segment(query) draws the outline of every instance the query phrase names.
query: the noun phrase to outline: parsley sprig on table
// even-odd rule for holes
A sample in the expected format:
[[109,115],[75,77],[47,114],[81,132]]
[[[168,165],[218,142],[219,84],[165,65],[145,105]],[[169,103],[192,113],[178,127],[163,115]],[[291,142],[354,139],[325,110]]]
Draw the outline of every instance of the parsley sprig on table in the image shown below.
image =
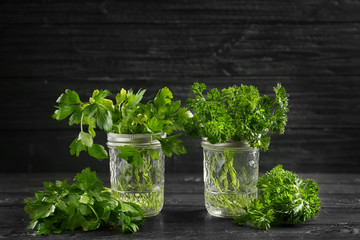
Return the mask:
[[187,135],[194,137],[202,136],[207,138],[210,143],[222,143],[231,140],[238,141],[245,140],[249,143],[251,147],[256,147],[264,150],[268,149],[270,142],[269,132],[275,132],[284,133],[287,120],[287,112],[289,111],[288,100],[288,95],[283,87],[279,83],[274,89],[275,95],[274,99],[265,95],[261,97],[256,87],[244,85],[230,87],[221,91],[216,88],[212,89],[205,95],[204,90],[206,89],[206,85],[202,83],[194,83],[190,92],[196,95],[194,98],[189,98],[186,103],[195,112],[185,129]]
[[[160,141],[164,155],[171,157],[173,153],[178,154],[186,154],[186,149],[179,138],[180,134],[173,135],[163,138],[156,133],[165,133],[169,135],[176,131],[182,130],[187,120],[189,115],[186,108],[180,107],[181,101],[172,101],[173,97],[172,93],[166,86],[157,92],[157,94],[153,101],[149,101],[145,104],[141,103],[145,90],[141,88],[136,94],[131,90],[122,89],[115,97],[115,105],[112,99],[107,98],[112,94],[107,90],[95,90],[90,98],[88,102],[82,102],[76,92],[68,89],[57,99],[58,106],[52,117],[57,120],[63,120],[69,116],[69,125],[80,124],[80,133],[70,145],[70,154],[78,156],[83,151],[87,151],[89,155],[98,159],[103,159],[108,158],[108,153],[102,145],[93,143],[96,135],[95,129],[97,127],[107,133],[111,132],[122,134],[149,134],[156,139]],[[129,146],[117,147],[121,150],[123,158],[136,165],[141,165],[142,162],[141,157],[142,150]]]
[[321,202],[318,196],[319,189],[316,183],[310,179],[304,180],[296,174],[290,171],[284,170],[281,165],[278,165],[259,179],[257,185],[260,192],[259,198],[253,200],[249,206],[244,207],[246,213],[244,215],[234,218],[235,223],[239,225],[244,225],[249,223],[255,227],[261,229],[269,229],[272,225],[287,224],[293,224],[302,223],[319,215]]
[[88,231],[104,227],[110,227],[114,228],[122,225],[122,232],[137,232],[144,220],[141,208],[137,205],[133,203],[117,201],[112,195],[110,189],[104,187],[102,182],[98,179],[95,172],[91,172],[89,168],[87,168],[75,176],[75,180],[73,184],[69,185],[67,180],[61,181],[56,181],[56,183],[44,182],[45,191],[35,192],[35,199],[25,199],[25,210],[29,215],[32,220],[27,229],[37,229],[37,234],[61,233],[68,230],[73,231],[77,229]]

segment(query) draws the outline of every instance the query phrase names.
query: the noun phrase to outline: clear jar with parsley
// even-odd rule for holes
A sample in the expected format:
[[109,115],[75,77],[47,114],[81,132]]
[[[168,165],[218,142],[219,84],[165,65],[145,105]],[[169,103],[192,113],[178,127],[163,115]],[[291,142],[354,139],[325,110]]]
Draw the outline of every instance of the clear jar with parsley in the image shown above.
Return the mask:
[[[115,197],[120,201],[136,203],[142,208],[144,216],[149,217],[159,214],[162,209],[164,202],[164,187],[165,157],[161,148],[160,142],[149,134],[123,134],[109,133],[107,137],[108,139],[107,146],[108,144],[110,159],[110,178],[111,188]],[[139,158],[131,164],[120,156],[121,148],[129,146],[139,150]]]
[[209,214],[218,217],[225,217],[230,218],[244,214],[243,206],[248,206],[251,201],[257,197],[258,191],[256,185],[258,179],[259,169],[259,149],[250,147],[246,141],[237,142],[231,141],[224,143],[211,144],[204,137],[201,144],[203,148],[204,162],[204,195],[206,208]]

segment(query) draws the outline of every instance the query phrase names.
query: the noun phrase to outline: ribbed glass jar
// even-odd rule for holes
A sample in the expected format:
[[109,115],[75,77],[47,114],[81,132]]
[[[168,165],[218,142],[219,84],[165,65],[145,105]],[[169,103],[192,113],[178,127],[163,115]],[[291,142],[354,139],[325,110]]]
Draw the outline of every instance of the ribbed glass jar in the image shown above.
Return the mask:
[[248,205],[252,199],[257,198],[258,191],[256,185],[258,180],[259,166],[259,150],[256,148],[251,148],[246,141],[236,142],[232,141],[225,143],[212,144],[208,142],[206,138],[202,138],[202,143],[204,159],[204,195],[206,208],[209,214],[218,217],[232,217],[241,215],[244,212],[243,207]]
[[[160,142],[152,137],[148,134],[123,134],[109,133],[107,136],[110,159],[110,183],[115,197],[122,201],[137,203],[143,210],[145,217],[155,216],[160,213],[164,203],[164,184],[165,158],[161,148]],[[147,148],[141,153],[143,164],[137,167],[118,157],[120,151],[115,147],[129,145],[141,149]]]

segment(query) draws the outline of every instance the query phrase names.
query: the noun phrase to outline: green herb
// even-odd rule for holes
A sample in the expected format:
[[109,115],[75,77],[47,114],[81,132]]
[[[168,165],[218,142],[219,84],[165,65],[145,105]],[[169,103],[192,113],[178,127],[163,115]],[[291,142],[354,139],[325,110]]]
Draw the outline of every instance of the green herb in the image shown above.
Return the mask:
[[[252,151],[249,155],[244,153],[240,154],[232,149],[212,150],[204,149],[205,179],[205,203],[210,212],[216,212],[217,215],[224,217],[238,216],[244,212],[243,207],[249,204],[251,200],[257,197],[257,193],[256,182],[258,174],[258,167],[248,168],[249,156],[253,156]],[[234,155],[236,155],[236,162],[234,165]],[[247,177],[249,173],[251,177]]]
[[204,97],[205,84],[194,83],[191,92],[197,96],[187,99],[187,103],[188,107],[196,112],[188,123],[185,129],[187,135],[194,137],[202,136],[207,138],[210,143],[222,143],[231,140],[238,141],[245,140],[249,143],[251,147],[266,150],[268,149],[270,142],[269,132],[275,132],[284,133],[287,121],[288,103],[288,95],[283,87],[279,83],[274,89],[275,95],[274,99],[266,95],[260,96],[258,90],[253,86],[240,85],[242,86],[233,86],[223,90],[220,92],[217,88],[211,89]]
[[[105,131],[110,131],[113,125],[111,114],[114,108],[111,100],[105,98],[111,94],[108,90],[95,90],[89,100],[89,102],[82,102],[76,92],[68,89],[57,99],[58,106],[52,117],[57,120],[63,120],[69,116],[69,125],[80,124],[80,132],[70,146],[70,151],[71,155],[79,156],[80,152],[87,151],[89,155],[98,159],[103,159],[108,158],[108,153],[102,145],[96,144],[92,141],[96,134],[95,130],[96,126]],[[87,125],[88,126],[87,131],[83,127]]]
[[[169,135],[176,131],[183,130],[184,126],[189,118],[189,114],[186,108],[180,108],[181,102],[179,101],[172,102],[173,96],[170,90],[165,87],[159,91],[153,101],[150,101],[145,104],[140,103],[144,90],[140,91],[135,95],[133,94],[131,90],[127,91],[123,89],[121,91],[116,98],[117,105],[113,114],[116,118],[115,122],[113,126],[112,132],[129,134],[134,133],[147,133],[160,142],[163,153],[170,158],[173,153],[178,154],[185,154],[186,150],[181,140],[177,138],[182,134],[177,134],[163,138],[156,133],[165,133]],[[121,151],[119,157],[124,159],[136,166],[140,166],[142,163],[143,155],[147,152],[147,148],[141,149],[137,149],[129,145],[118,147],[116,148]],[[132,99],[138,99],[133,103]]]
[[[177,134],[163,138],[156,133],[165,133],[169,135],[176,131],[182,130],[187,122],[189,117],[188,109],[180,107],[180,101],[172,101],[173,97],[172,93],[167,87],[163,87],[157,94],[153,101],[150,101],[144,104],[140,103],[146,90],[140,90],[135,94],[131,89],[127,91],[123,89],[115,96],[115,105],[112,100],[107,98],[112,94],[107,90],[95,90],[90,98],[88,102],[82,102],[76,92],[68,89],[57,99],[58,107],[52,117],[57,120],[63,120],[69,116],[69,125],[80,124],[80,133],[70,145],[70,154],[78,156],[83,151],[87,151],[89,155],[98,159],[103,159],[108,158],[108,153],[102,145],[95,144],[93,140],[96,135],[95,131],[96,127],[108,133],[110,132],[122,134],[137,134],[135,133],[149,134],[160,141],[164,155],[171,157],[173,153],[178,154],[186,154],[186,149],[179,138],[180,134]],[[141,150],[135,148],[131,146],[119,147],[122,153],[123,158],[134,164],[141,165]],[[84,126],[88,126],[86,130]]]
[[[119,160],[115,163],[112,162],[111,165],[121,165],[121,171],[114,175],[118,177],[112,177],[111,182],[114,196],[115,196],[123,201],[133,202],[141,206],[144,216],[147,217],[153,216],[158,213],[162,209],[164,201],[164,180],[163,176],[164,170],[164,156],[156,149],[149,149],[145,150],[141,149],[139,155],[136,155],[142,163],[141,165],[135,164],[128,164],[119,159],[124,159],[122,151],[118,154]],[[120,151],[112,148],[110,151],[115,153]]]
[[[111,93],[106,90],[95,90],[88,102],[82,102],[75,91],[67,90],[57,100],[58,104],[57,109],[53,115],[56,120],[62,120],[69,117],[69,125],[80,124],[80,133],[70,145],[70,154],[78,156],[83,151],[87,151],[89,155],[98,159],[108,158],[108,154],[104,147],[94,143],[97,127],[107,133],[130,134],[149,134],[152,140],[147,147],[137,148],[131,145],[119,146],[111,150],[120,159],[126,160],[129,164],[122,168],[125,172],[112,180],[112,187],[114,191],[114,196],[124,201],[129,201],[140,204],[145,215],[149,217],[151,212],[161,209],[163,202],[163,183],[157,183],[160,178],[159,173],[164,171],[160,160],[164,155],[170,157],[174,154],[185,154],[186,150],[182,142],[179,138],[180,134],[171,134],[183,129],[189,118],[189,113],[186,108],[181,108],[181,101],[172,101],[173,96],[168,87],[160,89],[153,100],[146,103],[140,103],[146,91],[142,89],[135,93],[131,90],[122,89],[116,96],[114,100],[109,99]],[[152,141],[156,139],[160,142],[162,151],[161,157],[159,151],[151,148]],[[163,137],[166,133],[167,137]]]
[[[270,142],[270,138],[269,133],[277,132],[284,133],[287,121],[288,103],[288,96],[284,88],[279,83],[274,89],[275,97],[264,96],[260,96],[259,91],[253,86],[242,85],[229,87],[220,91],[216,88],[212,89],[205,94],[206,85],[201,83],[194,83],[191,90],[195,97],[187,99],[187,104],[194,112],[193,116],[188,122],[185,128],[186,134],[192,137],[197,137],[201,136],[207,139],[211,144],[224,143],[229,141],[240,142],[247,142],[251,148],[258,148],[264,150],[268,149]],[[248,164],[248,157],[255,158],[259,156],[254,152],[239,150],[234,158],[236,150],[229,148],[220,149],[212,151],[204,149],[205,164],[208,186],[205,186],[205,199],[207,204],[216,209],[223,216],[235,216],[240,215],[243,211],[243,207],[248,205],[253,198],[256,197],[256,187],[257,173],[255,178],[247,179],[246,167]],[[211,193],[207,188],[212,188]],[[239,164],[243,161],[245,165]]]
[[257,186],[260,191],[260,195],[258,199],[253,200],[250,205],[244,208],[246,213],[243,215],[234,219],[235,223],[239,225],[244,225],[250,223],[255,227],[262,229],[269,229],[272,225],[287,224],[293,224],[302,223],[307,220],[315,218],[320,213],[320,200],[318,196],[319,189],[316,183],[309,179],[304,180],[296,174],[292,172],[283,169],[280,164],[259,179]]
[[94,230],[103,227],[116,227],[121,224],[123,232],[137,232],[140,226],[143,222],[143,216],[141,208],[135,204],[127,202],[121,202],[113,198],[110,189],[104,187],[102,182],[98,179],[95,172],[91,172],[89,168],[87,168],[75,176],[75,182],[71,185],[67,184],[67,180],[62,181],[58,181],[54,184],[50,182],[44,182],[45,191],[35,193],[35,199],[25,199],[25,210],[29,215],[32,220],[27,229],[33,229],[37,228],[37,234],[61,233],[68,230],[72,231],[79,229],[86,231]]

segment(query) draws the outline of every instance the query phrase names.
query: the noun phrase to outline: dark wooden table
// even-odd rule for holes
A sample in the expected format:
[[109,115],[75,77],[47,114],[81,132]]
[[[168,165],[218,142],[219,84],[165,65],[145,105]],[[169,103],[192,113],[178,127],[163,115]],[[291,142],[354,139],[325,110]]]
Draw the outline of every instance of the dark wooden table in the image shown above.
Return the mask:
[[[2,173],[0,177],[0,239],[128,239],[332,239],[360,239],[360,174],[299,174],[305,178],[311,178],[319,183],[322,206],[320,214],[316,219],[299,225],[275,227],[267,231],[263,231],[247,227],[241,227],[234,225],[230,219],[216,218],[208,215],[204,206],[203,191],[203,185],[201,173],[197,174],[166,174],[165,201],[164,208],[158,216],[147,219],[139,232],[135,234],[122,234],[121,231],[108,229],[88,232],[77,231],[69,232],[59,235],[37,236],[33,233],[25,229],[30,220],[24,211],[23,199],[32,197],[34,192],[42,189],[42,181],[62,180],[66,178],[71,178],[75,175],[70,173],[12,174]],[[109,177],[107,174],[98,174],[107,186]]]

